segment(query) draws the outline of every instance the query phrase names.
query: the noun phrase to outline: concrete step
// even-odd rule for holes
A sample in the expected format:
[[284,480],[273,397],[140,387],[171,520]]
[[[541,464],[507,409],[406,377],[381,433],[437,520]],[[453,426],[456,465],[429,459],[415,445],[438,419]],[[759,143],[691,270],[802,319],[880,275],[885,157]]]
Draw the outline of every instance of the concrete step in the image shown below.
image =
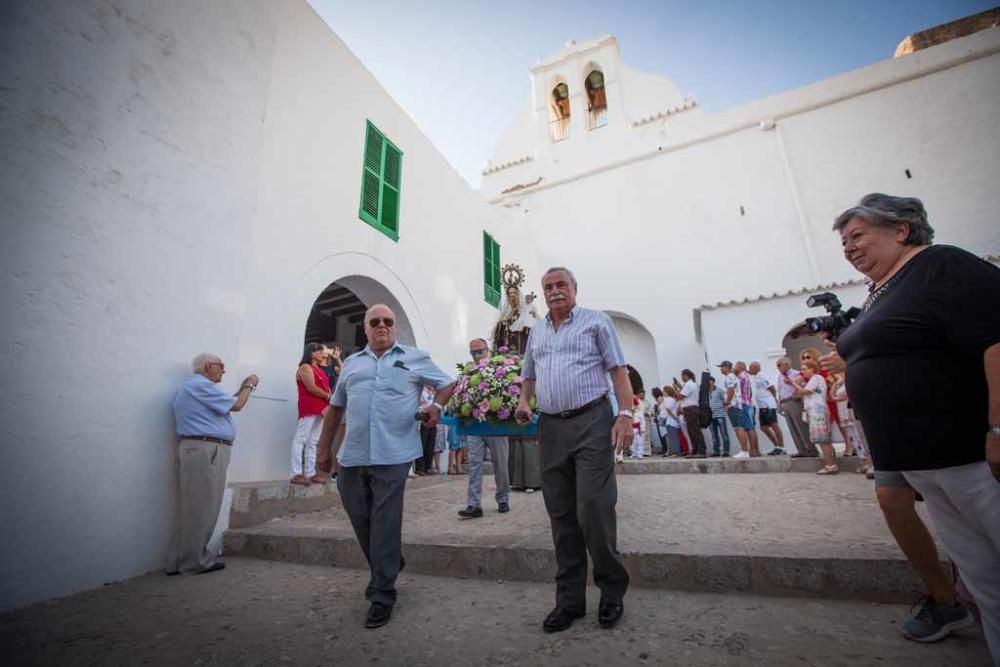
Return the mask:
[[[696,474],[759,473],[814,473],[823,465],[820,458],[793,458],[789,456],[762,456],[749,459],[734,459],[730,457],[712,457],[704,459],[666,458],[659,456],[648,456],[639,461],[627,458],[616,466],[616,474],[621,475],[644,474]],[[839,457],[836,462],[843,472],[853,472],[863,463],[859,457]],[[487,463],[486,471],[492,472],[491,464]]]
[[[635,585],[655,588],[890,601],[912,600],[922,588],[889,534],[875,501],[872,483],[861,475],[845,474],[827,477],[763,473],[751,475],[622,475],[618,480],[618,541]],[[511,513],[501,515],[494,509],[492,479],[484,480],[484,518],[462,521],[455,512],[466,504],[466,477],[412,479],[408,486],[403,525],[404,550],[408,572],[525,581],[553,581],[555,562],[542,494],[514,493]],[[336,504],[321,511],[275,519],[255,526],[228,530],[224,542],[227,554],[301,563],[367,568],[343,508]]]

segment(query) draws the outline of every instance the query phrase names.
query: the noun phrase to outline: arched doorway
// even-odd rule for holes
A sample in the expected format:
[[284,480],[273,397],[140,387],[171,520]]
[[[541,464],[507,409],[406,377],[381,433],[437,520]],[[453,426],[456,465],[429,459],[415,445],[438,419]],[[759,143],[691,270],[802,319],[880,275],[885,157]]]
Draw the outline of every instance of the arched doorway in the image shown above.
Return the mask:
[[647,389],[660,384],[659,379],[658,359],[655,340],[649,330],[634,318],[623,313],[609,310],[605,311],[610,317],[620,340],[629,372],[630,381],[634,392],[640,388]]
[[626,366],[632,391],[634,395],[641,391],[645,390],[642,377],[638,371],[633,366],[626,364]]
[[404,345],[415,345],[413,330],[408,317],[397,299],[380,283],[365,276],[351,275],[330,283],[318,296],[311,308],[305,328],[304,343],[319,342],[340,345],[343,358],[363,348],[367,343],[364,327],[364,314],[371,305],[381,303],[388,305],[396,315],[396,326],[397,340]]

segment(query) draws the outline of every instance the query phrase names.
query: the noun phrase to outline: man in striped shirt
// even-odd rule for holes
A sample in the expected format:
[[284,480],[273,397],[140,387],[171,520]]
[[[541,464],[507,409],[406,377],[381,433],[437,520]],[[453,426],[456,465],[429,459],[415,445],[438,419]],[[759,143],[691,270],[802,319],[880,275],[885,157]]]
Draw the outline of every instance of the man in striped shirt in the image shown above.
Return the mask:
[[623,600],[630,578],[616,544],[616,513],[617,489],[613,460],[617,445],[628,446],[633,438],[631,413],[625,408],[614,414],[608,397],[609,375],[618,406],[632,406],[632,394],[620,341],[608,315],[576,306],[577,283],[571,271],[562,267],[548,269],[541,282],[549,313],[530,333],[524,360],[522,391],[516,413],[517,421],[523,424],[530,420],[530,400],[537,397],[542,465],[543,498],[550,518],[558,568],[556,606],[542,624],[546,633],[568,629],[575,619],[585,615],[587,560],[588,552],[593,562],[594,582],[602,590],[597,619],[602,628],[613,628],[623,614]]

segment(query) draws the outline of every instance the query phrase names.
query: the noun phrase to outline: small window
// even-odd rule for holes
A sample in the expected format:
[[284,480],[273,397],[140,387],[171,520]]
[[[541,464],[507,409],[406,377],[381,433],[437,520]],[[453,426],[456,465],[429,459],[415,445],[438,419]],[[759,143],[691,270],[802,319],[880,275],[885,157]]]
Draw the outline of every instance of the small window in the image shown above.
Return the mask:
[[399,224],[401,181],[402,152],[377,129],[369,120],[366,127],[359,217],[395,241],[399,238]]
[[500,247],[492,237],[484,231],[483,236],[484,280],[484,299],[492,306],[499,307],[501,296],[501,280]]
[[561,141],[569,137],[570,129],[570,102],[568,90],[568,86],[564,83],[560,83],[552,89],[550,101],[550,134],[553,142]]
[[591,130],[603,127],[607,124],[607,100],[603,74],[600,70],[595,69],[589,73],[585,80],[585,88],[587,96],[588,110],[588,129]]

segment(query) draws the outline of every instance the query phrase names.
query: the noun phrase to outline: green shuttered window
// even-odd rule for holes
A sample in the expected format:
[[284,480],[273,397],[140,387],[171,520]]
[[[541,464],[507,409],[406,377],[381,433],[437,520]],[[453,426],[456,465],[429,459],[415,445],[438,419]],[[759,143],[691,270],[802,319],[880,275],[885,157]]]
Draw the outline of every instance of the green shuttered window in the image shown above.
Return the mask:
[[501,296],[500,253],[500,247],[492,237],[484,231],[483,236],[484,278],[484,299],[494,307],[499,307]]
[[359,217],[395,241],[399,239],[399,223],[402,159],[403,153],[376,128],[369,120],[366,127]]

